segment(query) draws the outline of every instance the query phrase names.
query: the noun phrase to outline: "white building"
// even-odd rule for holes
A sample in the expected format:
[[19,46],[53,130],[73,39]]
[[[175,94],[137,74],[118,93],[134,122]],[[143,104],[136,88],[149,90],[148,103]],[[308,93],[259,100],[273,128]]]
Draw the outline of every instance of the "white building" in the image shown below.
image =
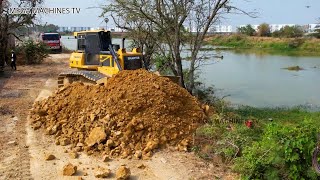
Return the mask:
[[66,32],[68,28],[69,27],[59,27],[58,32]]
[[320,29],[320,24],[308,24],[307,27],[307,31],[308,33],[312,33],[319,29]]
[[216,25],[212,26],[209,30],[209,33],[232,33],[233,31],[232,26],[230,25]]
[[[274,31],[278,31],[280,30],[286,26],[293,27],[298,25],[295,24],[269,24],[270,29],[271,33],[276,32]],[[258,27],[261,25],[251,25],[252,28],[256,31],[258,31]],[[241,25],[239,26],[237,27],[239,28],[248,26],[246,25]]]
[[81,31],[90,30],[90,27],[59,27],[58,32],[65,32],[70,31],[68,32]]
[[[230,25],[215,25],[211,26],[208,30],[208,33],[232,33],[233,31],[233,27]],[[197,28],[195,27],[185,27],[188,32],[197,32]],[[201,27],[200,32],[203,31],[203,27],[202,29]]]
[[117,27],[113,27],[115,28],[110,28],[111,31],[118,32],[126,32],[127,30]]

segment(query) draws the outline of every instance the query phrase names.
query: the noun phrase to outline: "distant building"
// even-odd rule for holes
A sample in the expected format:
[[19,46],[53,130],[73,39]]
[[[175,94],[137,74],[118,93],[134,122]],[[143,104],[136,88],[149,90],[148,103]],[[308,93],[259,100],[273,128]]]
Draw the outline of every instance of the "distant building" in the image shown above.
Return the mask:
[[107,30],[110,30],[112,32],[126,32],[127,30],[117,27],[112,27]]
[[90,30],[90,27],[59,27],[58,32],[70,32],[81,31]]
[[[230,25],[215,25],[211,26],[208,30],[208,33],[232,33],[233,31],[233,27]],[[196,32],[198,31],[196,27],[185,27],[186,31],[191,32]],[[203,28],[201,28],[200,31],[203,31]]]
[[[293,24],[269,24],[270,29],[271,33],[276,32],[274,31],[278,31],[280,30],[286,26],[292,27],[297,26],[299,25]],[[257,31],[258,31],[258,29],[260,25],[251,25],[254,30]],[[239,26],[237,27],[239,28],[248,26],[246,25],[241,25]]]
[[69,27],[59,27],[58,32],[66,32],[68,28]]
[[312,33],[319,29],[320,29],[320,24],[308,24],[307,27],[307,31],[308,33]]
[[233,31],[232,26],[230,25],[215,25],[211,27],[208,31],[210,33],[232,33]]
[[272,33],[276,31],[279,31],[283,28],[287,26],[292,27],[299,26],[295,24],[271,24],[269,25],[270,27],[271,34]]

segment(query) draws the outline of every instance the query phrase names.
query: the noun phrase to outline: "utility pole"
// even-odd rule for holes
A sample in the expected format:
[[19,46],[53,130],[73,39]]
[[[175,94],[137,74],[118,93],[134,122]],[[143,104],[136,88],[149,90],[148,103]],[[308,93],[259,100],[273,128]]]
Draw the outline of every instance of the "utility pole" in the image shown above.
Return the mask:
[[109,21],[110,20],[106,17],[104,20],[106,24],[106,30],[108,30],[108,26],[107,25]]

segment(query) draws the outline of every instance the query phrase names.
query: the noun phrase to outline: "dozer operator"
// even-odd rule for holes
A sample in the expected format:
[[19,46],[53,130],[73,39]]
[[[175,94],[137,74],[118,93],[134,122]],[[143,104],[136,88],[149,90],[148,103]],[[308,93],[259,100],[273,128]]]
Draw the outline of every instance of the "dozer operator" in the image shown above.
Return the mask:
[[59,74],[58,79],[58,87],[62,87],[67,83],[71,83],[75,81],[80,81],[86,83],[104,83],[108,78],[122,70],[133,70],[142,68],[143,60],[143,55],[138,48],[133,48],[131,52],[127,52],[124,46],[124,38],[122,41],[122,46],[120,49],[120,45],[112,44],[111,34],[110,31],[102,30],[98,30],[96,31],[88,31],[74,32],[74,36],[77,40],[77,49],[71,55],[69,65],[72,70]]

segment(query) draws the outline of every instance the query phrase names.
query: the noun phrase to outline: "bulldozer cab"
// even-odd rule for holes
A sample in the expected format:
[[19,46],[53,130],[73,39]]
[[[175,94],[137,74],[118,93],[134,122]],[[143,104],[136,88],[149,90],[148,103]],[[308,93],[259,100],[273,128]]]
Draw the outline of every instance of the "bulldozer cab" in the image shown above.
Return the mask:
[[70,58],[70,67],[85,70],[97,71],[106,75],[111,76],[117,73],[122,70],[133,70],[142,68],[142,64],[143,56],[139,49],[137,48],[132,49],[132,51],[127,51],[124,47],[124,38],[120,49],[120,45],[112,44],[112,40],[110,31],[100,30],[95,31],[88,31],[74,32],[74,35],[77,40],[77,51],[73,52]]
[[77,50],[80,52],[84,53],[85,66],[86,65],[99,65],[100,61],[99,57],[101,53],[101,52],[108,53],[109,51],[109,45],[112,45],[110,33],[109,31],[99,31],[97,32],[80,32],[76,34],[77,42],[78,45]]

